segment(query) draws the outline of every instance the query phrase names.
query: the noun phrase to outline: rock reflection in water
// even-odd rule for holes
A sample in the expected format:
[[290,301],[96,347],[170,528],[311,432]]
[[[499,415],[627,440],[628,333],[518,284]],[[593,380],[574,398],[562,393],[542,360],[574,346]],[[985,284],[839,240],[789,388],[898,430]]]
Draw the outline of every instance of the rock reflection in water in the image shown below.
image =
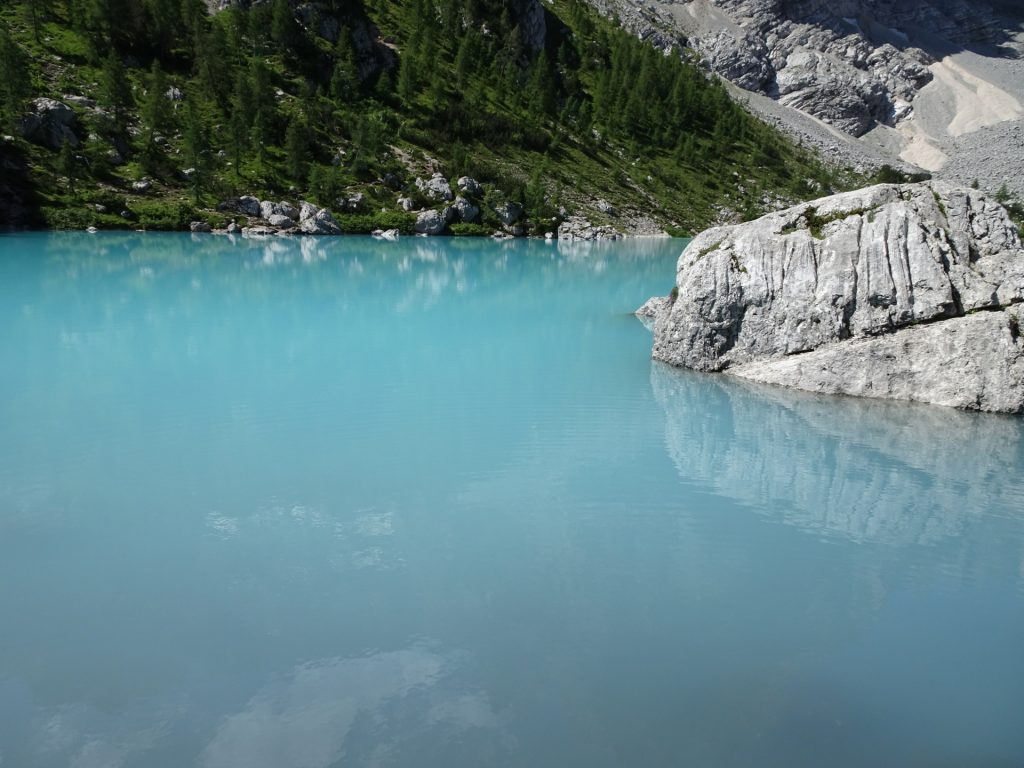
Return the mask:
[[667,450],[681,475],[808,531],[885,544],[926,544],[960,533],[984,515],[1024,515],[1024,485],[1017,471],[1024,451],[1024,426],[1015,417],[979,416],[941,407],[821,396],[678,370],[656,362],[650,373],[654,395],[666,413],[665,437]]

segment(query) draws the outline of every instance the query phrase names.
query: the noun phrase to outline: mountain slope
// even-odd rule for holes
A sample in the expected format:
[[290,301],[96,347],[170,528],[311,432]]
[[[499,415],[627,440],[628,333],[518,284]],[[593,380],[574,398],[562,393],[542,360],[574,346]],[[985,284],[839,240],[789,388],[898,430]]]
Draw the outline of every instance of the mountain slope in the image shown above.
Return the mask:
[[532,232],[550,230],[560,217],[579,213],[624,230],[696,229],[714,221],[750,215],[851,183],[742,110],[714,80],[707,79],[680,48],[665,57],[602,18],[584,3],[493,0],[262,2],[178,0],[17,0],[0,9],[0,76],[27,87],[0,91],[0,113],[12,137],[0,143],[0,160],[28,179],[29,199],[18,200],[26,215],[7,210],[8,224],[43,222],[53,226],[134,226],[178,228],[199,217],[221,225],[216,202],[245,193],[312,199],[336,211],[347,232],[392,225],[409,231],[414,216],[400,207],[439,205],[414,182],[440,170],[449,181],[465,173],[484,183],[480,218],[457,229],[480,234],[503,226],[495,210],[509,200],[523,207]]

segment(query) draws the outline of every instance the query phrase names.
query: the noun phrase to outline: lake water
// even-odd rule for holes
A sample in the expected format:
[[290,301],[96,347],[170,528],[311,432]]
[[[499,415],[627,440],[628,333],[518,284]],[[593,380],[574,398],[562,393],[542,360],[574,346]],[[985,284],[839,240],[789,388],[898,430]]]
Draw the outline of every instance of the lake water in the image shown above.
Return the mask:
[[1024,421],[932,407],[817,397],[669,369],[649,361],[650,335],[629,313],[650,295],[669,290],[682,241],[658,240],[592,246],[410,238],[388,245],[361,238],[245,240],[214,236],[68,233],[0,236],[0,767],[9,768],[327,768],[331,766],[890,766],[1018,768],[1024,764]]

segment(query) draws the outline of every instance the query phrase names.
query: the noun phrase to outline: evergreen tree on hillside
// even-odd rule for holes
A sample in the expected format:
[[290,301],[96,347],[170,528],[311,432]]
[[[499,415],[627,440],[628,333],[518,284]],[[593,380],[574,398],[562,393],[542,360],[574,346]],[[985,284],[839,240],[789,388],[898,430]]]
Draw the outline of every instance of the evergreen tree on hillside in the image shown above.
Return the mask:
[[299,183],[305,183],[307,175],[307,157],[309,149],[309,131],[304,118],[293,117],[288,126],[285,136],[285,142],[288,177]]
[[245,72],[240,71],[237,76],[231,103],[228,130],[228,136],[235,178],[240,178],[242,162],[250,146],[250,133],[254,119],[255,108],[249,79]]
[[31,93],[31,83],[28,64],[28,58],[22,50],[10,37],[4,28],[0,28],[0,119],[5,127],[13,132],[20,117],[25,103]]
[[300,29],[297,23],[289,0],[274,0],[272,13],[271,38],[285,52],[293,50],[296,46],[300,37]]
[[127,128],[130,112],[134,105],[134,95],[123,64],[120,55],[111,50],[104,62],[100,80],[100,89],[99,94],[101,103],[110,109],[115,130],[119,133],[124,133]]
[[195,70],[198,75],[204,95],[223,109],[227,108],[231,92],[231,70],[227,54],[228,48],[227,35],[222,24],[216,22],[208,24],[202,21],[195,33]]
[[51,10],[51,0],[28,0],[33,31],[33,35],[36,42],[40,42],[40,32],[43,19],[48,15]]
[[178,0],[142,0],[146,18],[145,25],[153,45],[155,54],[159,58],[168,58],[175,46],[182,40],[185,27],[182,17],[182,3]]
[[184,155],[191,171],[189,179],[195,201],[200,202],[203,191],[207,189],[210,166],[210,136],[208,124],[201,112],[199,105],[194,97],[190,96],[187,101],[185,110],[183,135],[185,151]]
[[77,177],[77,160],[72,147],[70,143],[65,139],[62,144],[58,159],[58,165],[61,174],[65,177],[70,191],[75,194],[76,179]]
[[358,99],[360,82],[355,60],[355,55],[351,40],[351,31],[346,27],[342,27],[334,50],[335,62],[330,85],[331,94],[334,99],[344,104]]
[[276,144],[276,124],[277,114],[275,93],[271,84],[271,72],[261,60],[255,60],[252,65],[250,73],[250,91],[252,98],[252,109],[253,143],[255,144],[260,162],[266,164],[268,147]]
[[173,114],[167,95],[168,87],[166,77],[158,60],[154,60],[144,101],[141,107],[141,116],[142,126],[140,159],[144,166],[152,172],[159,158],[159,150],[156,140],[157,134],[164,133],[171,125]]

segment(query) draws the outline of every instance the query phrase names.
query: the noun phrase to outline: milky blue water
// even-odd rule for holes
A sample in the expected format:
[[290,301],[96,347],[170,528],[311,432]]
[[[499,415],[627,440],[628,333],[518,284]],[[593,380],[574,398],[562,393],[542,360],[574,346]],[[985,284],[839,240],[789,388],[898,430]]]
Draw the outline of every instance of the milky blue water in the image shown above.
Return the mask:
[[1021,419],[969,415],[941,408],[815,397],[673,370],[649,362],[650,337],[629,311],[670,286],[681,241],[642,241],[598,247],[412,239],[384,245],[362,238],[246,241],[211,235],[35,234],[0,236],[0,767],[5,768],[327,768],[331,766],[1024,766],[1024,427]]

